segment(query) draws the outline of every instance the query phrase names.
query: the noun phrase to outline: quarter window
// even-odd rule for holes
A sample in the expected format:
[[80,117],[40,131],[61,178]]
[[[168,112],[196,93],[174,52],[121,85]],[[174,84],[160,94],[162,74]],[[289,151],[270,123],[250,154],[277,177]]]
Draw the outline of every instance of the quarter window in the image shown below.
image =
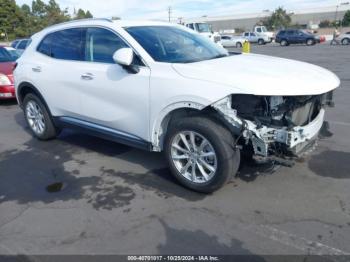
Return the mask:
[[53,40],[51,44],[51,55],[53,58],[65,60],[77,60],[75,61],[83,60],[84,56],[84,46],[83,35],[85,31],[84,29],[77,28],[75,29],[70,29],[59,31],[53,34]]
[[92,62],[111,63],[115,63],[113,60],[113,56],[116,51],[122,48],[128,47],[126,43],[122,39],[112,32],[108,30],[100,28],[88,28],[86,36],[86,53],[85,57],[86,61]]
[[46,36],[40,44],[37,50],[39,52],[45,55],[50,56],[51,56],[51,45],[53,37],[53,34],[50,34]]
[[55,32],[48,35],[43,39],[38,48],[37,51],[43,54],[57,59],[66,60],[83,61],[85,56],[85,39],[84,41],[86,29],[76,28],[74,29],[68,29],[60,31]]

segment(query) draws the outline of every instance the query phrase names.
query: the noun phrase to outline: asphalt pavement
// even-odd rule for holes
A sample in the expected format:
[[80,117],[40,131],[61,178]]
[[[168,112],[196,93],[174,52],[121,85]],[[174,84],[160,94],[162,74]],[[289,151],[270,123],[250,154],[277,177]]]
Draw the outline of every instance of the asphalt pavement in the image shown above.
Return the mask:
[[317,150],[311,155],[297,162],[293,168],[273,166],[258,166],[243,160],[239,176],[231,181],[226,187],[212,195],[203,195],[191,192],[178,185],[171,176],[162,154],[145,152],[125,146],[67,130],[56,141],[42,142],[33,139],[24,120],[23,114],[14,102],[0,102],[0,254],[48,255],[107,254],[165,254],[258,255],[343,255],[350,254],[350,107],[350,46],[330,46],[325,44],[311,47],[301,46],[282,47],[273,45],[253,46],[252,52],[301,60],[319,65],[335,72],[342,79],[342,86],[335,94],[336,107],[327,111],[327,119],[331,128],[324,129]]

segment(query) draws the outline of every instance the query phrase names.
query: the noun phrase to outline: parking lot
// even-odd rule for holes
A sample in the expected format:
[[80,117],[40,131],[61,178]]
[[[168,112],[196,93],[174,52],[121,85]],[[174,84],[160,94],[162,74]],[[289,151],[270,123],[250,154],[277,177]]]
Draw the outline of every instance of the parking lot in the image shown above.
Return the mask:
[[326,116],[331,129],[323,128],[317,151],[296,163],[295,167],[259,166],[244,160],[238,177],[222,190],[212,195],[202,195],[185,190],[174,181],[161,154],[145,152],[67,130],[60,135],[59,139],[49,142],[40,142],[32,138],[21,111],[14,102],[0,102],[0,254],[21,254],[32,255],[55,254],[154,254],[269,255],[350,255],[350,138],[350,70],[350,50],[348,46],[332,46],[324,44],[312,47],[300,46],[281,47],[276,45],[253,46],[252,52],[300,60],[313,63],[331,70],[342,79],[342,88],[335,93],[336,108],[329,110]]

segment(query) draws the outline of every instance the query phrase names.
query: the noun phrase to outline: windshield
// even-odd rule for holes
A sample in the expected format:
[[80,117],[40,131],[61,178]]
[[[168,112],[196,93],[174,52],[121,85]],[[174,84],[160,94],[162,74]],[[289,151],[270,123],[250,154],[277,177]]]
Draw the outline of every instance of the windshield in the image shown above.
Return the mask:
[[188,30],[173,26],[143,26],[139,27],[130,27],[125,29],[146,51],[156,62],[177,63],[187,63],[196,62],[224,57],[229,55],[225,49],[212,42],[209,38],[202,36],[194,32],[193,33]]
[[16,60],[18,58],[14,58],[5,48],[0,47],[0,62],[12,62]]
[[203,23],[197,23],[198,31],[198,32],[203,33],[211,33],[211,29],[209,24]]

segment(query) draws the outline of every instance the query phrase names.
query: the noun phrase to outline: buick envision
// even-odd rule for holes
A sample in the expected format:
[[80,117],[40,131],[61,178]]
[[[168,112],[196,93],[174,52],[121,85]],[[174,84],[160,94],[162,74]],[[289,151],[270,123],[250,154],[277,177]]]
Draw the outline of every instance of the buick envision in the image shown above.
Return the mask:
[[275,160],[282,163],[305,152],[317,138],[324,121],[326,105],[332,105],[332,93],[340,84],[339,78],[327,70],[310,64],[284,59],[252,54],[231,54],[205,37],[182,26],[158,22],[112,21],[101,19],[70,22],[50,27],[34,35],[31,43],[19,60],[14,74],[17,99],[24,112],[26,120],[36,138],[43,140],[55,138],[63,127],[76,128],[94,135],[150,151],[164,151],[173,175],[185,186],[196,191],[207,193],[217,190],[236,174],[240,164],[241,150],[247,150],[259,162]]

